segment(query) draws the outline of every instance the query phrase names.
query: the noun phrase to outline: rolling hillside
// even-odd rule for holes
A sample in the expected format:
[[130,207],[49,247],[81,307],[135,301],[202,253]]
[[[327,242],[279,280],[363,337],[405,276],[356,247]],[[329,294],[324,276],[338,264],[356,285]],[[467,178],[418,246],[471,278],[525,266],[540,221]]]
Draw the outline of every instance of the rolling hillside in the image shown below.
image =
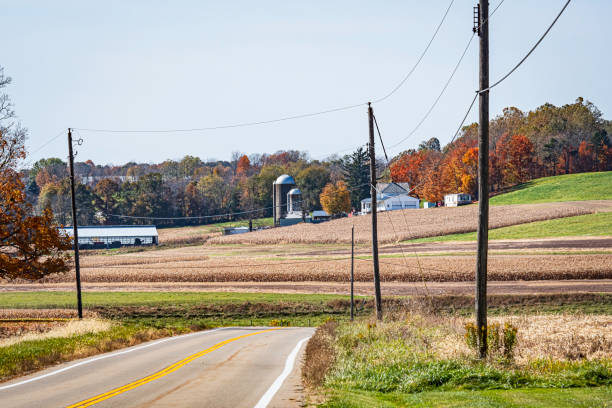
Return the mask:
[[536,179],[517,186],[511,191],[491,198],[490,205],[527,204],[550,202],[575,201],[594,200],[612,200],[612,171],[605,172],[586,173],[563,175]]

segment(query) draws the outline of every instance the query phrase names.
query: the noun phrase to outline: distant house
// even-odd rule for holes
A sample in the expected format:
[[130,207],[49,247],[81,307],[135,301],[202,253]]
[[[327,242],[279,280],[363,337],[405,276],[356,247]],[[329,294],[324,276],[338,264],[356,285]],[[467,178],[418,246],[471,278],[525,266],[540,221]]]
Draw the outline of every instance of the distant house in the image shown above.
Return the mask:
[[[84,249],[91,249],[114,248],[124,246],[158,245],[158,233],[155,225],[144,225],[142,226],[78,226],[78,240],[79,248]],[[63,228],[59,228],[60,232],[72,237],[74,234],[73,227],[67,227]]]
[[449,194],[444,196],[444,205],[448,207],[457,207],[457,206],[470,204],[472,202],[472,198],[470,194],[457,193],[459,194]]
[[[410,188],[408,183],[379,183],[377,190],[377,211],[389,211],[403,209],[419,209],[420,200],[409,195]],[[371,198],[367,198],[361,201],[361,213],[371,213]]]

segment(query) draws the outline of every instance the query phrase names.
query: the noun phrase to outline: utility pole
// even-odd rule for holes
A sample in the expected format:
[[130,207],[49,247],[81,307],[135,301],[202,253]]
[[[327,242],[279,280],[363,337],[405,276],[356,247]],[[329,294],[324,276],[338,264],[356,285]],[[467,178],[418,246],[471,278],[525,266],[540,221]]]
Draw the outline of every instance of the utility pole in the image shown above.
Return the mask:
[[[479,214],[477,240],[476,284],[475,305],[476,320],[478,331],[478,338],[479,354],[481,359],[487,358],[487,263],[488,241],[489,195],[489,91],[479,92],[479,118],[478,137],[479,141],[478,168],[479,172],[478,179],[478,204]],[[489,7],[488,0],[479,0],[478,19],[479,23],[477,27],[479,38],[479,91],[489,87],[489,42],[488,27]]]
[[352,322],[354,319],[354,224],[351,231],[351,262],[350,285],[350,318]]
[[75,197],[74,165],[73,145],[71,129],[69,127],[68,132],[69,165],[70,176],[71,194],[72,217],[73,221],[73,235],[74,243],[75,265],[76,274],[77,296],[78,316],[81,320],[83,316],[82,305],[81,289],[80,268],[79,258],[78,235],[78,230],[77,213]]
[[376,164],[374,138],[374,125],[373,112],[370,101],[368,105],[369,133],[369,142],[368,146],[370,163],[370,178],[372,231],[372,250],[373,264],[375,295],[375,305],[377,317],[378,320],[382,320],[382,309],[379,268],[378,249],[377,226],[377,201],[376,197],[377,193],[376,186],[377,182],[376,173]]

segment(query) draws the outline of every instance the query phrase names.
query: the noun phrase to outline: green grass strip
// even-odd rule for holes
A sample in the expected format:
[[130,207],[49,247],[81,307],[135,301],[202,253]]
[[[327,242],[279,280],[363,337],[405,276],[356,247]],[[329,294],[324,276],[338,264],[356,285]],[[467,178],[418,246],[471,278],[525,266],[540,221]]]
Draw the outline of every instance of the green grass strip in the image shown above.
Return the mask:
[[[169,306],[211,303],[218,304],[251,302],[264,303],[285,302],[318,303],[326,302],[337,299],[348,299],[348,296],[328,294],[291,294],[269,293],[205,292],[85,292],[83,294],[83,303],[85,307],[92,306]],[[61,308],[65,307],[72,308],[76,306],[76,294],[72,292],[56,291],[40,291],[38,292],[12,292],[0,293],[0,308]]]

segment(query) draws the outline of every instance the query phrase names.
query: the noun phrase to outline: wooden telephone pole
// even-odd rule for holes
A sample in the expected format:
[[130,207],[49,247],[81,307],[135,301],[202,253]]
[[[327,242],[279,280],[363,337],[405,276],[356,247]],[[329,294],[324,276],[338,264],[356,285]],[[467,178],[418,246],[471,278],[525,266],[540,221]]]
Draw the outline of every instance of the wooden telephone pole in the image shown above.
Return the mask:
[[353,321],[354,319],[354,224],[351,230],[351,260],[350,283],[350,320]]
[[374,141],[374,122],[373,111],[370,103],[368,103],[369,135],[369,145],[368,145],[370,164],[370,178],[372,230],[372,246],[373,268],[375,292],[375,304],[377,319],[382,321],[382,308],[380,282],[378,250],[377,225],[377,193],[376,186],[377,182],[376,171],[376,163]]
[[[479,212],[477,242],[476,283],[475,306],[476,320],[478,331],[478,338],[479,354],[481,359],[487,358],[487,263],[488,241],[489,193],[489,91],[479,92],[479,111],[478,144],[479,148],[478,161],[479,179],[478,188],[478,206]],[[478,21],[479,49],[479,91],[489,88],[489,43],[488,26],[489,8],[488,0],[479,0]]]
[[77,294],[77,298],[78,316],[81,320],[83,316],[82,305],[81,289],[80,268],[79,256],[78,235],[78,231],[77,212],[75,198],[74,164],[73,146],[72,133],[69,127],[68,132],[69,165],[70,176],[71,194],[72,217],[74,246],[76,276]]

